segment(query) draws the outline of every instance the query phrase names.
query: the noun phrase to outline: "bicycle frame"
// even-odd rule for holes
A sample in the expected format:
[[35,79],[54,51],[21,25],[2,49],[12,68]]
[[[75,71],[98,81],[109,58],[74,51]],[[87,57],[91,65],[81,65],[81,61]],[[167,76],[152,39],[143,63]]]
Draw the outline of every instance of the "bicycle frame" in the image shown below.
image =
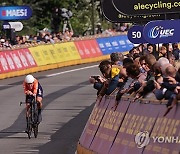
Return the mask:
[[30,103],[30,106],[28,110],[28,119],[27,123],[28,133],[27,131],[29,139],[31,138],[31,133],[33,129],[35,138],[37,137],[38,131],[38,112],[36,99],[33,95],[32,100]]

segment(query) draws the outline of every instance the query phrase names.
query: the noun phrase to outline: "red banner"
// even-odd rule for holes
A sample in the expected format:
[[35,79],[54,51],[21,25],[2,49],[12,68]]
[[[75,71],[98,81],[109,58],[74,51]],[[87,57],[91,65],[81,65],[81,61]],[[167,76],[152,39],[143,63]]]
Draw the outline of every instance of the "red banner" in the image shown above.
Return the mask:
[[97,40],[80,40],[82,41],[78,41],[74,42],[77,48],[82,59],[87,58],[97,57],[102,55],[102,53],[96,41]]
[[29,50],[30,49],[21,49],[13,51],[16,52],[20,59],[22,63],[25,68],[28,68],[37,66],[37,65]]
[[0,52],[0,71],[3,73],[10,72],[14,71],[21,70],[32,67],[36,66],[36,64],[31,54],[28,49],[18,49],[20,50],[8,51],[4,51]]
[[12,71],[17,69],[14,62],[11,57],[8,53],[11,53],[9,52],[4,51],[0,52],[0,67],[1,73],[4,73]]

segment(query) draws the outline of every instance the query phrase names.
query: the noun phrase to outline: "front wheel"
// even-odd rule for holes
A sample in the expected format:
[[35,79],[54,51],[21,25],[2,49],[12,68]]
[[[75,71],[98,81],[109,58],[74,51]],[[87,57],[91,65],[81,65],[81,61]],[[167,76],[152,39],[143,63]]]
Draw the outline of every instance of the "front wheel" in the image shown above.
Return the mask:
[[38,132],[38,124],[35,124],[34,129],[33,127],[34,131],[34,137],[37,138]]
[[31,136],[32,128],[31,119],[32,118],[28,117],[27,124],[27,131],[28,137],[30,140]]

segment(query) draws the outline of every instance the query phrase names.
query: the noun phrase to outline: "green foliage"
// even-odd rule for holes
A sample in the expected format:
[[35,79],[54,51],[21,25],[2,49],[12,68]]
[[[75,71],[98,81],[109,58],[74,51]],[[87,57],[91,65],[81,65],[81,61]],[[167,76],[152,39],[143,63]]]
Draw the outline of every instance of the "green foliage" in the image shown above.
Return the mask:
[[[92,31],[92,24],[99,22],[102,17],[99,16],[98,10],[99,4],[100,2],[94,0],[94,10],[92,10],[92,0],[15,0],[17,1],[11,0],[2,0],[4,1],[0,1],[0,5],[2,6],[25,5],[30,6],[33,12],[32,16],[29,20],[25,20],[21,21],[23,23],[24,27],[22,31],[17,33],[24,34],[35,34],[40,30],[41,30],[46,27],[47,28],[51,29],[52,27],[52,16],[53,8],[57,7],[58,8],[65,8],[70,9],[73,13],[73,15],[71,19],[70,19],[72,27],[74,31],[75,35],[82,35],[85,30],[91,29]],[[60,22],[58,23],[60,26],[60,30],[62,30],[63,24],[63,20],[64,19],[60,18]],[[94,23],[92,23],[92,11],[94,11]]]

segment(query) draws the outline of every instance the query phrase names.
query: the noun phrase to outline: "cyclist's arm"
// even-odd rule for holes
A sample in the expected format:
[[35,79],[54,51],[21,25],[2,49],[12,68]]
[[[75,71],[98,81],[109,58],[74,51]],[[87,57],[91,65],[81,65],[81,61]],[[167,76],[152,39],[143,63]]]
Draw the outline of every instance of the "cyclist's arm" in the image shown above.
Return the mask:
[[29,91],[25,82],[23,82],[23,86],[24,92],[27,96],[28,95],[30,94],[30,91]]
[[33,91],[33,95],[35,96],[37,94],[38,88],[38,80],[35,79],[34,84],[33,88],[34,86]]

